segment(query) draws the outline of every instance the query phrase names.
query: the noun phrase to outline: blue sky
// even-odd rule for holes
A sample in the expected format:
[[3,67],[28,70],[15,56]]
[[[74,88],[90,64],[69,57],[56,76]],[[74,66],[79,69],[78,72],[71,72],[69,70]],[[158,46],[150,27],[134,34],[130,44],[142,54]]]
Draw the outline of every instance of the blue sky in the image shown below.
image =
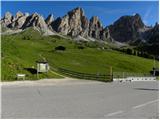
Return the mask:
[[65,15],[68,11],[74,9],[72,8],[78,7],[78,6],[83,8],[85,12],[85,14],[90,20],[91,16],[98,16],[100,19],[103,25],[106,26],[111,24],[115,21],[120,17],[124,15],[132,15],[136,13],[138,13],[141,15],[142,19],[146,25],[154,25],[156,21],[157,22],[158,22],[159,14],[159,8],[158,1],[132,1],[125,1],[121,2],[115,1],[100,1],[102,2],[94,1],[68,1],[69,2],[61,1],[37,1],[39,2],[33,1],[2,1],[1,3],[2,7],[1,12],[2,17],[6,11],[10,11],[13,15],[15,15],[17,11],[27,12],[31,14],[32,13],[36,12],[40,14],[46,18],[48,14],[53,13],[53,14],[55,18],[61,16]]

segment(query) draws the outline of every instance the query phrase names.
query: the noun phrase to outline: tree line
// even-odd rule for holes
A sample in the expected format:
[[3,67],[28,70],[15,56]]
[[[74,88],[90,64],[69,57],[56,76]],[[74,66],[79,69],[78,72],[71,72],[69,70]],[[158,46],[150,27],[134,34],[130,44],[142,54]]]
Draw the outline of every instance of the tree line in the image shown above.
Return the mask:
[[113,48],[114,50],[119,51],[126,54],[131,55],[133,55],[146,58],[153,59],[154,57],[154,56],[150,54],[143,50],[134,49],[128,48],[119,49],[117,48]]

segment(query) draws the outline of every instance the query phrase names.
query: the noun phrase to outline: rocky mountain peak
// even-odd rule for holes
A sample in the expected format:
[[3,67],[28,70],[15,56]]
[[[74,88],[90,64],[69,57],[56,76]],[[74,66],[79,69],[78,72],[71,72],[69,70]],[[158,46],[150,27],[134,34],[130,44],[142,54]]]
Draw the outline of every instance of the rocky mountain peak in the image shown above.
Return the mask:
[[11,20],[12,18],[12,14],[10,12],[6,12],[4,16],[4,20],[5,19]]
[[79,7],[76,8],[70,11],[65,15],[54,20],[53,15],[51,14],[44,20],[43,16],[37,13],[34,13],[30,15],[27,13],[25,14],[19,11],[17,13],[15,17],[9,12],[7,12],[1,20],[1,25],[6,28],[12,30],[18,29],[23,30],[29,27],[33,27],[40,31],[41,32],[47,34],[45,35],[50,35],[55,32],[65,35],[69,35],[72,37],[87,38],[91,39],[93,38],[99,40],[113,40],[121,42],[125,42],[129,43],[129,41],[135,41],[140,39],[144,41],[145,40],[151,40],[156,39],[157,42],[158,38],[157,40],[159,31],[159,25],[157,24],[153,27],[149,27],[144,24],[139,14],[132,15],[132,16],[127,15],[121,17],[111,25],[104,28],[98,16],[93,16],[89,21],[88,19],[85,15],[85,13],[83,9]]
[[114,21],[114,24],[109,26],[110,32],[112,37],[116,40],[120,42],[132,41],[138,38],[139,36],[139,29],[144,29],[145,27],[145,26],[139,14],[136,14],[132,16],[123,16],[119,18],[115,23]]
[[140,14],[136,13],[135,13],[134,17],[139,18],[141,18]]
[[136,29],[137,27],[139,29],[140,28],[144,28],[145,26],[142,20],[140,15],[139,14],[135,14],[135,16],[133,18],[134,24]]
[[19,19],[17,18],[21,17],[25,15],[20,11],[19,11],[16,13],[16,17],[14,18]]
[[1,25],[2,23],[3,27],[6,27],[10,29],[11,27],[11,30],[23,30],[29,27],[32,27],[39,31],[43,34],[48,35],[55,34],[51,31],[50,31],[43,17],[44,16],[39,15],[41,14],[35,13],[34,13],[30,15],[27,13],[25,14],[19,11],[17,12],[15,17],[13,16],[8,12],[5,14],[4,19],[1,20]]
[[121,24],[125,24],[125,22],[127,26],[131,27],[132,26],[136,28],[136,29],[143,28],[145,26],[142,20],[140,15],[137,13],[135,15],[131,16],[128,15],[120,17],[114,24],[118,24],[116,25]]
[[43,29],[47,28],[47,26],[45,22],[43,17],[37,13],[33,13],[32,15],[28,16],[23,26],[23,28],[30,27],[31,26],[41,28],[45,28]]
[[80,17],[84,16],[84,12],[82,8],[78,7],[68,12],[68,15],[71,17],[76,16]]
[[22,27],[23,29],[29,27],[33,27],[40,31],[41,32],[45,35],[52,35],[53,33],[48,27],[43,17],[44,16],[39,15],[41,14],[35,13],[27,17],[25,22]]
[[53,14],[52,14],[48,15],[48,16],[45,20],[46,24],[49,25],[54,21]]
[[159,26],[158,22],[156,22],[154,28],[159,28]]
[[44,21],[44,19],[40,14],[36,13],[30,14],[32,15],[21,13],[23,12],[18,11],[16,15],[13,20],[13,16],[9,13],[6,13],[5,18],[5,20],[3,20],[0,22],[5,24],[3,25],[7,25],[8,28],[12,28],[12,30],[18,29],[22,29],[23,30],[29,27],[33,27],[40,31],[44,33],[48,33],[48,31],[50,31],[60,33],[65,35],[69,35],[73,37],[77,37],[79,36],[87,38],[88,37],[92,37],[96,39],[99,39],[104,40],[109,37],[110,37],[108,29],[103,29],[103,27],[98,17],[97,16],[93,16],[89,21],[87,17],[86,17],[83,9],[79,7],[76,8],[70,11],[65,15],[62,17],[58,17],[55,21],[52,14],[50,14]]
[[4,16],[1,20],[2,27],[6,27],[5,28],[9,26],[9,23],[10,25],[13,20],[13,17],[11,13],[10,12],[6,12]]
[[85,17],[84,12],[82,8],[81,8],[78,7],[74,9],[68,12],[67,15],[66,15],[61,18],[57,18],[52,25],[52,28],[56,31],[61,33],[65,35],[70,35],[74,37],[79,36],[77,35],[87,36],[88,34],[87,32],[88,28],[87,30],[88,24],[88,19]]
[[93,16],[90,20],[89,27],[89,36],[90,36],[97,39],[101,39],[101,36],[103,36],[103,28],[101,22],[97,16]]
[[97,28],[102,28],[102,24],[98,17],[99,16],[93,16],[90,20],[90,27],[92,27],[96,29]]
[[36,12],[34,13],[30,16],[35,17],[37,18],[41,16]]
[[92,16],[90,20],[91,22],[95,23],[99,22],[99,20],[98,16]]

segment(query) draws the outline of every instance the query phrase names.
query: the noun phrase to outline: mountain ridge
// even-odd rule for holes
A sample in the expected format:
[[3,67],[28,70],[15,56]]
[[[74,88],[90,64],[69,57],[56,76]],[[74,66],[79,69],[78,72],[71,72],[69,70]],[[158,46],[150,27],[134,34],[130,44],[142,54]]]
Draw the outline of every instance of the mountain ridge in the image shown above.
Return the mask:
[[145,42],[152,41],[154,40],[149,40],[150,38],[145,36],[152,35],[151,39],[156,37],[157,40],[157,34],[153,34],[158,31],[154,29],[157,25],[159,29],[159,27],[158,23],[156,26],[152,27],[146,26],[143,22],[140,15],[138,13],[134,15],[131,16],[127,15],[121,17],[117,20],[111,25],[107,26],[103,26],[100,19],[96,16],[92,16],[89,20],[85,15],[85,13],[83,9],[79,7],[76,8],[70,11],[62,17],[55,18],[54,19],[53,14],[49,14],[47,18],[45,20],[40,14],[36,13],[34,13],[30,15],[27,13],[23,13],[19,11],[17,12],[15,16],[13,16],[10,12],[6,12],[5,16],[0,21],[3,28],[8,29],[13,31],[16,30],[24,30],[29,27],[33,27],[45,35],[53,35],[59,33],[63,35],[68,35],[72,37],[76,37],[80,36],[87,39],[88,38],[93,38],[97,40],[108,41],[115,41],[128,43],[132,43],[138,41]]

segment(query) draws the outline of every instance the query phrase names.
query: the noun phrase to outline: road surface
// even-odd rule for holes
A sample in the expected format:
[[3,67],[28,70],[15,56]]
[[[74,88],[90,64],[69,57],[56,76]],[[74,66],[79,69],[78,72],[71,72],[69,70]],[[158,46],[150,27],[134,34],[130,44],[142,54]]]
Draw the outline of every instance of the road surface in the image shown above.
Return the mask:
[[158,103],[159,103],[158,96],[159,89],[158,85],[158,81],[131,82],[126,82],[122,83],[116,82],[108,83],[87,81],[83,80],[74,80],[76,81],[70,80],[72,81],[68,81],[56,83],[51,81],[49,82],[35,82],[36,84],[31,83],[29,84],[20,84],[2,85],[2,110],[1,117],[4,118],[69,118],[67,119],[76,118],[92,118],[90,119],[98,118],[96,119],[103,118],[135,118],[133,119],[140,118],[145,118],[143,119],[152,118],[159,118]]

